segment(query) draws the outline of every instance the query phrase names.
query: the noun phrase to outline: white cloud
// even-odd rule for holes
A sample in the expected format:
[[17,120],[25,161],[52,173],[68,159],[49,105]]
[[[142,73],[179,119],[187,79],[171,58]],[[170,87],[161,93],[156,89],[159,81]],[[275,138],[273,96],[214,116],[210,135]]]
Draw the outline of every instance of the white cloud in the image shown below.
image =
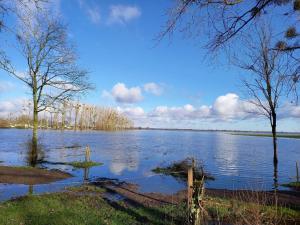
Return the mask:
[[137,6],[121,5],[113,5],[111,6],[110,7],[110,11],[108,20],[108,24],[125,24],[141,16],[141,12],[139,8]]
[[127,88],[125,84],[123,83],[118,83],[112,88],[111,93],[111,94],[115,101],[119,103],[126,103],[130,104],[139,102],[143,100],[142,92],[140,87],[137,87]]
[[94,7],[96,8],[89,8],[87,9],[87,13],[89,17],[89,18],[91,21],[92,22],[96,24],[99,24],[101,20],[100,9],[99,11],[98,7]]
[[6,81],[0,81],[0,92],[5,92],[9,91],[14,88],[14,84],[10,82]]
[[15,108],[15,104],[13,102],[7,101],[3,101],[1,102],[0,103],[0,112],[2,113],[6,112],[10,112],[14,110]]
[[189,104],[188,104],[181,107],[175,107],[159,106],[155,108],[151,113],[150,111],[148,115],[149,117],[160,118],[165,118],[169,120],[187,120],[200,119],[209,118],[211,115],[211,107],[207,106],[204,105],[198,108],[196,108],[193,106]]
[[250,116],[250,111],[255,111],[257,112],[259,110],[254,110],[254,105],[248,102],[240,100],[239,96],[233,93],[228,93],[228,94],[221,96],[218,97],[215,101],[212,107],[212,113],[216,115],[216,117],[222,120],[239,119],[237,118],[242,119],[248,116]]
[[84,7],[85,1],[86,0],[79,0],[77,1],[80,7],[80,8]]
[[[229,122],[262,117],[257,113],[249,113],[252,112],[258,112],[257,108],[252,104],[248,102],[241,100],[239,96],[233,93],[229,93],[225,95],[220,96],[216,99],[212,105],[202,105],[198,107],[188,104],[181,106],[157,106],[152,111],[146,112],[140,107],[120,110],[123,112],[127,111],[127,115],[134,120],[135,124],[139,124],[140,125],[147,124],[147,126],[153,126],[158,125],[162,127],[169,125],[176,127],[176,125],[183,124],[192,124],[200,121],[204,122]],[[300,116],[300,108],[299,111],[294,110],[294,114],[295,116],[298,112]],[[138,108],[139,113],[132,114],[129,112],[135,112]]]
[[127,107],[123,108],[121,107],[117,107],[117,110],[121,113],[129,117],[130,118],[136,118],[145,116],[145,112],[144,112],[143,108],[139,107]]
[[290,116],[293,117],[300,118],[300,106],[293,106],[290,111]]
[[[240,99],[239,96],[233,93],[229,93],[225,95],[217,97],[212,105],[206,105],[196,106],[189,104],[181,106],[158,106],[147,112],[143,108],[138,106],[126,105],[116,107],[116,110],[132,119],[136,126],[149,127],[161,127],[186,128],[190,127],[194,128],[198,128],[199,124],[204,124],[207,126],[212,126],[218,129],[222,129],[230,127],[234,129],[231,125],[237,122],[244,120],[245,124],[250,123],[245,119],[258,119],[257,121],[261,122],[261,115],[250,113],[248,112],[257,110],[253,105]],[[113,87],[112,92],[103,91],[102,95],[104,96],[113,98],[122,102],[122,103],[135,102],[142,99],[141,91],[139,87],[127,88],[125,84],[119,83]],[[0,117],[7,117],[11,113],[18,116],[21,112],[28,114],[28,104],[30,101],[23,98],[1,101],[0,102]],[[300,107],[286,102],[278,111],[278,120],[289,119],[293,121],[296,119],[300,119]],[[217,124],[221,124],[225,125],[220,128]]]
[[99,24],[101,21],[101,15],[99,7],[95,5],[91,5],[86,2],[83,0],[78,0],[79,7],[86,13],[90,21],[95,24]]
[[111,91],[103,90],[101,96],[103,98],[112,99],[116,101],[118,103],[126,103],[131,104],[139,102],[143,100],[143,91],[146,92],[159,96],[163,93],[163,88],[159,85],[153,82],[138,86],[129,88],[123,83],[120,82],[115,85],[114,86]]
[[112,96],[110,92],[106,90],[103,90],[101,96],[103,98],[112,98]]
[[[29,108],[28,110],[28,105],[30,101],[24,98],[20,98],[16,99],[3,101],[0,101],[0,117],[6,117],[10,115],[11,114],[17,115],[22,113],[22,112],[26,113],[27,115]],[[25,109],[25,112],[24,111]]]
[[16,75],[21,78],[26,78],[28,76],[28,72],[24,71],[16,71]]
[[144,86],[143,87],[146,92],[159,96],[160,95],[163,93],[163,88],[159,85],[153,82],[149,83],[144,84]]
[[286,104],[282,107],[284,109],[281,111],[280,112],[278,116],[280,118],[300,118],[300,106],[298,105],[296,105],[288,103]]

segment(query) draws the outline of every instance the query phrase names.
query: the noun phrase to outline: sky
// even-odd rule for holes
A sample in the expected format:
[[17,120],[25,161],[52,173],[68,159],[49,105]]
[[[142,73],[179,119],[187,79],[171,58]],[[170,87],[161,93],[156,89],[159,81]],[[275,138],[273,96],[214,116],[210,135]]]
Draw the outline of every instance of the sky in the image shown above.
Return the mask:
[[[247,97],[243,93],[240,78],[244,72],[227,63],[223,56],[215,60],[205,57],[207,53],[196,38],[185,38],[181,33],[176,33],[170,38],[166,38],[158,42],[157,37],[162,30],[167,20],[166,12],[172,5],[172,0],[159,0],[155,1],[139,0],[53,0],[53,7],[56,12],[68,26],[68,32],[69,40],[76,46],[76,50],[79,56],[78,64],[83,68],[89,71],[90,81],[97,87],[79,100],[83,102],[102,106],[113,107],[133,120],[136,126],[164,128],[223,129],[250,130],[269,130],[268,119],[255,115],[249,115],[244,108],[252,107],[244,101]],[[10,111],[17,111],[25,100],[30,97],[29,90],[20,82],[3,71],[0,71],[0,115],[5,115]],[[278,129],[282,131],[300,131],[300,107],[292,105],[287,101],[282,103],[282,107],[279,111],[279,122]],[[20,71],[25,71],[26,68],[21,58],[11,47],[9,38],[4,45],[7,52],[17,64]]]

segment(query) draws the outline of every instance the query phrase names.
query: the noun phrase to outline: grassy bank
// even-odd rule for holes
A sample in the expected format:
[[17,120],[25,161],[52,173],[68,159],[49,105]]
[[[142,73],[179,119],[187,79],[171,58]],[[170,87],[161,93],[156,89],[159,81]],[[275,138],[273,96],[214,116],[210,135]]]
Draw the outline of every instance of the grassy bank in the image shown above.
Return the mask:
[[[263,137],[272,137],[272,134],[268,134],[256,133],[231,133],[231,135],[247,136]],[[277,137],[280,138],[289,138],[300,139],[300,134],[277,134]]]
[[46,224],[57,225],[65,224],[76,225],[87,224],[91,225],[106,224],[112,225],[123,224],[141,224],[145,223],[150,224],[174,224],[170,218],[176,213],[176,219],[184,218],[178,214],[183,210],[177,211],[178,208],[173,206],[155,207],[148,208],[141,206],[138,207],[129,205],[122,201],[112,203],[103,199],[98,190],[95,194],[94,190],[88,192],[90,193],[80,194],[75,191],[64,193],[47,194],[39,196],[28,196],[17,200],[4,203],[0,205],[0,224],[13,225],[17,224],[32,225]]
[[54,165],[64,165],[73,166],[75,168],[89,168],[97,166],[100,166],[104,164],[100,162],[88,161],[81,161],[65,162],[58,162],[46,161],[42,161],[42,163]]
[[[105,199],[106,193],[103,189],[93,186],[82,186],[68,189],[66,193],[60,193],[46,194],[38,196],[29,196],[19,199],[10,201],[0,204],[0,224],[28,224],[32,225],[39,224],[70,224],[74,225],[85,224],[120,224],[155,224],[160,225],[167,224],[185,224],[186,218],[186,204],[183,202],[172,204],[144,205],[140,202],[131,200],[111,201]],[[277,224],[295,224],[300,221],[300,212],[291,209],[271,206],[261,205],[253,203],[246,203],[230,199],[206,197],[205,201],[206,217],[207,220],[223,223],[238,224],[248,224],[244,221],[259,222],[262,224]]]
[[300,189],[300,182],[289,182],[291,183],[283,184],[281,185],[283,186],[297,189]]

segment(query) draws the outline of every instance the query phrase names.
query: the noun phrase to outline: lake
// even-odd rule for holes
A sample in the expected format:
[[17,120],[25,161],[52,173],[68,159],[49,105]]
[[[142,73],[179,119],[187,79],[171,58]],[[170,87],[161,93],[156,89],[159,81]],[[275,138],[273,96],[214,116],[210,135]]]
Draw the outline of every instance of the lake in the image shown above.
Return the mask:
[[[62,190],[66,186],[81,184],[87,176],[91,181],[98,178],[114,178],[138,184],[142,192],[152,192],[173,193],[185,188],[186,184],[169,176],[155,174],[150,171],[158,166],[169,166],[172,162],[183,160],[189,157],[193,157],[204,165],[204,169],[216,179],[206,182],[206,187],[211,188],[270,190],[274,189],[274,176],[272,138],[266,137],[240,136],[222,132],[171,131],[155,130],[138,130],[113,132],[95,131],[65,131],[43,130],[39,134],[41,143],[43,160],[50,162],[67,162],[84,160],[84,152],[85,146],[89,145],[91,149],[91,160],[104,163],[102,166],[93,167],[88,170],[80,169],[75,169],[71,166],[65,165],[54,165],[50,163],[43,163],[39,165],[50,169],[55,168],[71,173],[74,177],[61,181],[43,185],[36,185],[32,187],[25,185],[14,185],[0,184],[0,200],[5,200],[10,198],[27,194],[29,189],[36,193]],[[4,161],[0,165],[27,165],[28,157],[28,148],[26,144],[31,137],[31,130],[5,129],[0,129],[0,161]],[[278,155],[279,159],[278,170],[278,184],[290,182],[295,176],[295,162],[300,159],[300,139],[278,138]],[[70,148],[73,146],[81,146],[83,147]]]

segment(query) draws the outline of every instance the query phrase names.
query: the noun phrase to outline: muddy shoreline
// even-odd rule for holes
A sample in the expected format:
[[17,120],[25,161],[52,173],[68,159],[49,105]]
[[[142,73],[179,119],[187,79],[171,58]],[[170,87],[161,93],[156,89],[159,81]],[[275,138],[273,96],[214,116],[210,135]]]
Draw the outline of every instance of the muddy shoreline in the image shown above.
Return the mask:
[[50,170],[28,167],[18,167],[4,166],[0,166],[0,183],[7,184],[23,184],[27,185],[46,184],[65,179],[72,177],[72,175],[68,173],[58,170]]

